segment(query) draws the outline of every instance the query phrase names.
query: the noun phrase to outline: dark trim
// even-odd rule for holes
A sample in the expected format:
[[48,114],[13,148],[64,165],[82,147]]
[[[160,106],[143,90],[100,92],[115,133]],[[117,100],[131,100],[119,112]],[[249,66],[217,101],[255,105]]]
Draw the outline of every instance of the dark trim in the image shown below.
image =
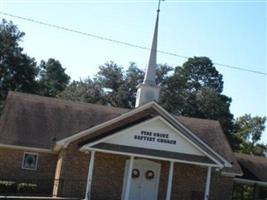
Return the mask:
[[158,157],[162,157],[172,159],[183,160],[193,162],[199,162],[209,164],[217,164],[214,162],[206,157],[195,155],[186,154],[167,151],[158,150],[141,148],[137,147],[128,146],[124,145],[118,145],[105,143],[101,143],[93,146],[91,147],[97,149],[102,149],[112,151],[131,153],[135,153],[138,154],[151,156]]

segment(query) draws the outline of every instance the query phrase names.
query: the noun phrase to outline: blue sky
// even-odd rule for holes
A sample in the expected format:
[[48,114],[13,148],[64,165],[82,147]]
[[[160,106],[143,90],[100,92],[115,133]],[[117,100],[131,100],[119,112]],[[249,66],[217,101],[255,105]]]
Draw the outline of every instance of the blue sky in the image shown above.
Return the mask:
[[[165,0],[162,4],[160,16],[158,49],[187,56],[209,56],[214,62],[237,66],[267,73],[267,63],[266,59],[267,51],[267,5],[266,1],[196,1]],[[150,47],[154,27],[157,5],[157,1],[151,0],[104,0],[93,1],[89,0],[58,0],[52,1],[46,0],[0,0],[0,10],[9,13],[79,30],[80,31],[94,34],[143,46]],[[149,55],[148,51],[125,46],[40,25],[9,17],[4,16],[0,14],[1,18],[12,20],[26,35],[21,45],[26,53],[35,58],[38,62],[42,59],[46,60],[51,57],[58,59],[66,69],[67,73],[74,79],[84,78],[88,76],[93,76],[98,70],[98,66],[108,61],[112,60],[123,66],[128,66],[130,61],[135,61],[140,68],[145,69]],[[224,94],[232,97],[231,112],[237,117],[247,113],[263,116],[267,116],[267,94],[266,90],[267,86],[266,76],[216,66],[224,78]],[[172,66],[181,65],[186,59],[166,55],[158,54],[158,63],[166,63]],[[267,135],[265,131],[263,141],[267,144]]]

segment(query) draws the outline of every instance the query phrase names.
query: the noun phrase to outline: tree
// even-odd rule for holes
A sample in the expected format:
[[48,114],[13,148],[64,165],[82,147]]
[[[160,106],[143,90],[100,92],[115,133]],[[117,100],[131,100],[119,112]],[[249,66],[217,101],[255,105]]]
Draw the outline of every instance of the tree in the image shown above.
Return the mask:
[[39,78],[38,82],[39,86],[39,90],[38,92],[39,94],[44,96],[55,97],[61,92],[65,89],[69,82],[70,78],[65,72],[65,69],[61,66],[60,62],[54,59],[51,58],[46,62],[42,60],[39,66]]
[[[144,76],[144,72],[137,67],[135,63],[131,62],[128,68],[125,73],[122,67],[111,61],[99,67],[99,72],[97,73],[96,80],[101,86],[104,90],[104,98],[106,103],[116,107],[134,108],[135,104],[136,94],[138,84],[142,83]],[[167,74],[173,69],[167,65],[159,65],[156,72],[156,81],[159,85],[165,82],[167,78]]]
[[94,80],[93,80],[88,77],[87,79],[78,81],[74,81],[69,85],[68,85],[64,91],[60,93],[57,97],[60,98],[73,101],[79,101],[88,103],[105,104],[103,96],[104,94],[102,89],[98,83]]
[[35,79],[38,72],[35,60],[24,53],[23,52],[23,48],[20,47],[19,44],[25,34],[18,30],[17,26],[16,26],[11,22],[7,22],[4,18],[0,24],[0,104],[1,106],[6,97],[8,91],[18,91],[31,93],[35,93],[37,88],[37,83]]
[[25,33],[20,31],[11,21],[9,22],[3,19],[0,25],[0,112],[3,105],[5,99],[7,95],[8,91],[18,91],[28,93],[35,93],[46,96],[50,96],[54,97],[58,94],[65,89],[69,82],[70,77],[65,73],[65,69],[61,66],[60,62],[54,59],[50,59],[46,62],[42,60],[38,68],[34,59],[23,53],[23,48],[19,45]]
[[161,93],[160,103],[164,108],[173,113],[192,117],[219,120],[228,138],[233,141],[233,138],[231,134],[233,126],[232,122],[233,116],[230,111],[231,98],[228,97],[222,94],[223,88],[223,84],[222,75],[218,72],[209,58],[205,57],[193,57],[195,58],[190,58],[184,63],[182,67],[176,67],[173,75],[169,77],[164,86]]
[[99,66],[99,71],[96,76],[96,80],[105,92],[103,97],[105,102],[113,106],[118,107],[128,107],[128,99],[126,98],[127,94],[127,91],[124,91],[125,87],[123,87],[125,80],[124,82],[123,68],[115,63],[111,61],[107,62],[103,65]]
[[257,116],[253,117],[248,114],[246,114],[234,120],[234,134],[236,138],[240,141],[239,144],[238,151],[244,153],[257,155],[264,156],[267,151],[267,145],[260,142],[262,134],[265,129],[265,127],[266,117],[261,117]]

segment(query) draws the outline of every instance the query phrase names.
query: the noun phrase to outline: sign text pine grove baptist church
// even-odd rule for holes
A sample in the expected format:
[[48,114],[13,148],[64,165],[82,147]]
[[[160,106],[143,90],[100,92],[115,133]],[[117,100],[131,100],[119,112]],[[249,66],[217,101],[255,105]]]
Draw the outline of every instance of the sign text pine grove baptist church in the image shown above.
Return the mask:
[[153,142],[169,144],[175,145],[176,144],[176,140],[173,140],[169,138],[169,134],[163,133],[154,132],[148,131],[143,131],[143,130],[139,132],[141,133],[137,135],[134,135],[134,139],[136,140],[140,140],[144,141]]

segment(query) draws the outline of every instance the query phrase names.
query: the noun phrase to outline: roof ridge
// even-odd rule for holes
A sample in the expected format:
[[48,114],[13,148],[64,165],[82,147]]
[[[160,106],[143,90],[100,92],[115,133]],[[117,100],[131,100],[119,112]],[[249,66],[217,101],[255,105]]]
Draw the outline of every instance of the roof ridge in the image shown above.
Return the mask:
[[[89,107],[87,106],[96,106],[100,108],[107,108],[117,110],[122,110],[129,111],[130,109],[120,107],[116,107],[105,105],[89,103],[78,101],[67,100],[54,97],[40,96],[42,95],[26,93],[14,91],[9,91],[8,94],[7,98],[14,96],[25,97],[31,97],[38,98],[38,100],[46,100],[50,103],[58,103],[68,105],[73,104],[73,105]],[[27,100],[34,101],[32,98],[27,98]]]

